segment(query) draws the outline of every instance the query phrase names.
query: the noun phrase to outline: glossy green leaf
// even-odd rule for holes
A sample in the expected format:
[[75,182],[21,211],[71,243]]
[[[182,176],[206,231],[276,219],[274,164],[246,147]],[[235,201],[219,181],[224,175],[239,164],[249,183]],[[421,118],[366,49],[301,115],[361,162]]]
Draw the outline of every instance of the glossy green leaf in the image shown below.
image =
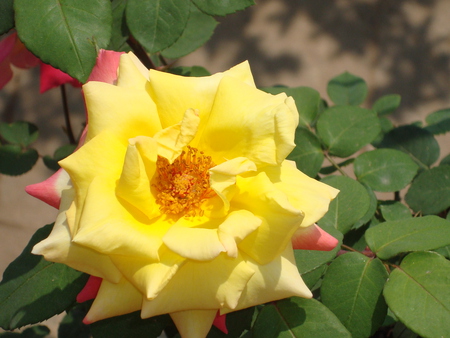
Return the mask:
[[39,157],[38,152],[34,149],[23,149],[18,145],[4,145],[0,147],[0,173],[13,176],[21,175],[29,171],[36,163]]
[[13,0],[0,0],[0,35],[7,33],[8,31],[14,27],[14,19]]
[[39,134],[37,126],[31,123],[23,121],[11,123],[0,123],[0,136],[10,143],[19,145],[23,147],[26,147],[32,143],[37,139]]
[[336,106],[326,109],[320,116],[317,123],[317,129],[318,135],[328,148],[331,155],[342,157],[348,157],[357,151],[362,147],[370,143],[376,138],[380,131],[380,126],[379,121],[375,114],[369,110],[352,106]]
[[190,4],[188,0],[128,0],[126,11],[126,20],[129,28],[132,34],[144,47],[150,53],[154,53],[162,50],[172,45],[181,35],[185,29],[189,16],[189,8]]
[[319,141],[313,133],[306,129],[300,127],[296,129],[295,136],[295,142],[297,146],[294,149],[288,157],[288,159],[296,162],[297,168],[303,172],[307,175],[314,178],[316,176],[320,169],[324,159],[324,155]]
[[398,201],[394,201],[390,200],[392,201],[383,201],[380,205],[380,210],[383,217],[386,221],[393,221],[412,218],[412,215],[410,209],[402,203]]
[[[319,170],[320,174],[327,175],[331,174],[337,171],[338,169],[333,165],[329,166],[323,167]],[[351,159],[348,159],[338,163],[338,167],[342,168],[351,164],[354,162],[354,158],[349,158]]]
[[354,160],[354,171],[358,180],[366,184],[376,191],[389,192],[399,191],[408,185],[412,180],[416,174],[419,168],[417,164],[406,154],[400,151],[393,149],[379,149],[363,153]]
[[196,0],[192,0],[193,2],[200,10],[209,15],[215,15],[222,16],[233,13],[237,11],[242,10],[254,4],[254,0]]
[[3,279],[0,285],[0,327],[10,330],[29,324],[40,322],[62,312],[75,302],[76,295],[82,290],[89,276],[72,269],[65,265],[46,261],[43,257],[31,254],[32,249],[34,245],[47,237],[51,233],[52,225],[46,225],[35,233],[21,255],[8,266],[3,275]]
[[387,303],[394,314],[408,327],[415,332],[424,337],[450,337],[450,290],[449,286],[450,278],[450,262],[440,255],[432,252],[415,252],[406,256],[399,267],[392,271],[388,281],[385,286],[384,295]]
[[423,172],[414,180],[405,197],[406,203],[416,212],[421,212],[424,214],[437,214],[444,210],[450,206],[450,166],[446,165],[442,165]]
[[266,305],[261,311],[253,327],[253,337],[270,337],[285,338],[302,337],[327,338],[331,337],[336,338],[347,337],[351,338],[351,335],[330,310],[315,299],[304,299],[296,297],[290,298]]
[[363,79],[347,72],[341,74],[330,80],[327,86],[327,91],[328,95],[333,102],[337,105],[360,105],[365,99],[367,95],[368,90],[367,85]]
[[98,49],[107,47],[111,37],[111,26],[112,22],[111,5],[110,0],[34,0],[32,6],[28,0],[15,0],[14,4],[16,25],[19,36],[29,50],[39,57],[42,61],[62,70],[82,82],[86,81],[96,61]]
[[369,258],[359,253],[352,252],[340,256],[333,261],[326,272],[321,288],[321,297],[323,304],[329,308],[340,320],[352,334],[352,337],[369,337],[380,327],[384,320],[387,312],[387,308],[382,295],[384,285],[388,276],[386,269],[380,260]]
[[109,50],[120,51],[129,51],[130,49],[127,43],[130,33],[126,21],[125,12],[126,8],[127,0],[111,0],[112,14],[112,20],[111,38],[107,48],[105,48]]
[[200,11],[196,6],[191,3],[190,8],[190,14],[185,28],[178,40],[168,48],[162,51],[161,53],[164,57],[172,59],[179,58],[188,54],[200,47],[210,39],[218,22],[212,17]]
[[370,199],[369,207],[366,212],[366,214],[353,225],[352,229],[357,229],[370,221],[373,217],[377,209],[378,203],[377,197],[372,189],[367,185],[363,183],[362,185],[365,187],[367,192]]
[[335,249],[328,251],[306,250],[294,250],[294,253],[297,267],[306,285],[311,289],[317,282],[323,274],[327,267],[327,263],[334,259],[337,253],[341,247],[343,236],[339,231],[334,228],[330,227],[326,227],[324,230],[328,232],[339,241]]
[[160,336],[164,327],[168,324],[170,320],[168,315],[164,315],[145,319],[141,319],[139,312],[133,312],[133,313],[106,319],[94,323],[90,325],[92,336],[96,338],[112,338],[135,337],[143,337],[156,338]]
[[433,134],[442,134],[447,132],[450,131],[450,109],[444,109],[432,113],[430,114],[426,117],[426,121],[428,125],[428,126],[424,128],[429,131]]
[[439,145],[434,137],[429,131],[413,125],[406,125],[394,129],[387,133],[379,145],[379,148],[390,148],[399,150],[404,152],[411,156],[412,159],[422,167],[425,168],[437,161],[440,152]]
[[363,186],[358,182],[350,178],[342,176],[332,176],[324,178],[322,182],[341,190],[337,196],[330,204],[328,212],[324,216],[318,223],[322,226],[330,226],[335,228],[344,234],[350,230],[353,224],[364,216],[368,210],[370,205],[370,198],[364,186]]
[[190,67],[186,66],[180,66],[178,67],[170,68],[169,67],[168,72],[173,74],[185,76],[190,77],[199,77],[212,75],[206,69],[200,66],[194,66]]
[[450,221],[441,218],[436,216],[426,216],[422,217],[385,222],[378,225],[367,230],[365,236],[367,243],[372,251],[381,259],[388,259],[402,252],[429,250],[439,248],[443,246],[450,245]]
[[401,96],[397,94],[393,94],[389,95],[386,95],[378,99],[373,105],[372,109],[376,112],[378,116],[382,116],[390,114],[396,110],[399,106],[401,102]]
[[283,92],[290,96],[294,98],[299,115],[299,125],[304,126],[308,126],[313,125],[318,115],[321,102],[320,94],[315,90],[311,88],[307,87],[301,87],[291,88],[278,86],[276,87],[270,87],[262,88],[262,90],[275,95]]

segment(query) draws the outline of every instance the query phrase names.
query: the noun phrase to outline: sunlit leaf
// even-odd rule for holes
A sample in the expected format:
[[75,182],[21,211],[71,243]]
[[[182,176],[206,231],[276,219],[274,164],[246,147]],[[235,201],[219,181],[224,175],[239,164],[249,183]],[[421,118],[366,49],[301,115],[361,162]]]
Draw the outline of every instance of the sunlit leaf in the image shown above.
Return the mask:
[[313,133],[306,129],[300,127],[296,129],[295,136],[295,140],[296,146],[293,151],[289,154],[288,159],[296,162],[297,168],[306,174],[311,177],[315,177],[320,169],[324,159],[324,155],[319,141]]
[[450,266],[450,262],[440,255],[432,252],[416,252],[408,255],[402,262],[399,268],[394,269],[390,275],[389,279],[385,286],[384,295],[387,303],[394,314],[409,328],[423,337],[450,337],[450,291],[449,286]]
[[414,180],[405,197],[406,203],[416,212],[421,212],[424,214],[437,214],[450,206],[450,166],[446,165],[442,165],[423,172]]
[[388,276],[386,269],[380,260],[369,258],[359,253],[352,252],[342,255],[335,259],[328,268],[321,286],[321,297],[323,304],[327,306],[340,320],[352,334],[352,337],[369,337],[380,327],[383,322],[387,312],[387,308],[382,295],[382,290]]
[[106,48],[111,38],[111,26],[112,22],[111,5],[110,0],[34,0],[32,6],[28,0],[15,0],[14,4],[16,25],[19,37],[29,50],[39,57],[42,61],[62,70],[82,82],[86,81],[96,61],[98,48]]
[[320,116],[317,123],[317,129],[318,135],[328,148],[331,155],[342,157],[348,157],[357,151],[362,147],[370,143],[376,138],[380,131],[380,125],[377,117],[372,111],[354,106],[337,106],[326,109]]
[[252,333],[254,337],[274,337],[281,338],[306,337],[325,338],[334,337],[338,338],[345,337],[351,337],[351,335],[331,311],[321,303],[314,299],[305,299],[294,297],[266,305],[261,311],[254,325]]
[[426,117],[426,121],[428,125],[424,128],[433,134],[442,134],[447,132],[450,131],[450,109],[444,109],[432,113],[430,114]]
[[28,122],[22,121],[11,123],[0,123],[0,136],[10,143],[19,145],[25,148],[36,140],[39,134],[38,129],[36,125]]
[[406,206],[402,203],[398,201],[383,201],[380,205],[380,210],[383,217],[386,221],[394,221],[398,220],[411,218],[412,216],[411,212],[407,206]]
[[344,72],[329,81],[327,88],[327,92],[331,100],[337,105],[360,105],[365,99],[367,95],[368,90],[367,85],[363,79],[347,72]]
[[378,99],[373,105],[372,109],[376,112],[378,116],[382,116],[390,114],[396,110],[399,106],[401,101],[401,96],[397,94],[393,94],[389,95],[386,95]]
[[441,218],[436,216],[427,216],[423,217],[413,218],[386,222],[380,224],[367,230],[365,236],[367,243],[372,251],[381,259],[388,259],[402,252],[429,250],[439,248],[443,246],[450,245],[450,221]]
[[363,153],[354,160],[354,171],[358,180],[366,184],[376,191],[388,192],[392,192],[400,190],[410,183],[416,174],[419,168],[417,164],[406,154],[397,150],[391,149],[379,149]]

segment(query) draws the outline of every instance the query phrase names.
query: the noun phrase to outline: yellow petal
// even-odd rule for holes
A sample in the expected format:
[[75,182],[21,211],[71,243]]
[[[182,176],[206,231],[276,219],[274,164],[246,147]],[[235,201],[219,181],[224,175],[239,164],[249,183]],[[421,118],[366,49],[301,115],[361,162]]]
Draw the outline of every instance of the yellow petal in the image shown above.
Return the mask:
[[[151,192],[151,184],[149,178],[154,176],[156,169],[157,146],[156,141],[151,138],[145,137],[129,139],[130,144],[128,146],[121,175],[116,188],[116,194],[133,206],[137,208],[147,216],[149,220],[160,215],[159,209],[154,196]],[[152,154],[153,158],[148,161],[146,166],[142,157],[135,143],[140,141],[145,142],[145,146],[147,153]]]
[[239,191],[233,198],[232,203],[232,208],[240,208],[248,210],[260,218],[262,222],[258,229],[247,236],[243,241],[238,244],[239,249],[244,251],[248,255],[261,264],[266,264],[271,261],[283,251],[300,225],[303,219],[303,212],[293,207],[288,200],[285,194],[275,187],[264,172],[260,172],[256,176],[244,177],[237,176],[237,184]]
[[166,249],[160,254],[161,258],[160,262],[152,263],[145,259],[134,257],[119,255],[112,255],[111,258],[114,263],[124,276],[149,300],[155,298],[166,285],[184,263],[185,259],[178,255],[173,253]]
[[152,98],[157,105],[163,129],[177,123],[181,120],[185,111],[190,108],[199,110],[200,116],[202,120],[209,115],[214,99],[218,84],[224,75],[231,76],[254,86],[253,78],[248,63],[244,62],[223,73],[218,73],[211,76],[203,77],[185,77],[174,75],[169,73],[150,70],[150,80],[147,89]]
[[233,309],[237,304],[243,289],[254,272],[243,260],[241,256],[235,259],[229,257],[225,254],[222,254],[213,260],[208,262],[187,261],[178,271],[167,285],[154,300],[149,301],[145,300],[142,309],[142,318],[150,317],[161,314],[187,310],[198,309],[210,310],[225,307]]
[[339,190],[316,180],[304,174],[295,167],[295,163],[291,161],[283,161],[281,169],[266,167],[264,170],[273,182],[276,188],[284,192],[288,197],[290,203],[296,208],[303,211],[305,216],[301,226],[306,227],[310,226],[323,217],[328,210],[329,204],[336,196]]
[[129,53],[121,55],[119,65],[119,70],[117,82],[117,86],[122,87],[126,87],[145,88],[149,75],[149,71],[133,53],[129,51]]
[[238,175],[250,171],[256,171],[257,168],[255,164],[249,160],[243,157],[238,157],[222,163],[210,169],[210,186],[222,200],[224,205],[222,213],[224,215],[229,212],[230,202],[236,191],[236,175]]
[[239,243],[246,237],[260,226],[262,222],[261,219],[255,216],[250,212],[246,210],[237,210],[239,211],[234,211],[229,214],[224,222],[219,226],[218,231],[218,235],[220,240],[222,244],[225,248],[228,256],[236,258],[238,255],[238,251],[237,244]]
[[84,322],[89,324],[100,320],[137,311],[141,308],[142,300],[142,294],[130,283],[123,277],[118,283],[111,283],[105,280],[103,280],[97,295],[90,309],[85,318]]
[[105,254],[120,254],[124,255],[146,257],[152,261],[159,261],[158,249],[162,244],[161,238],[165,231],[164,227],[157,227],[142,223],[133,216],[140,215],[124,207],[117,199],[115,192],[115,183],[97,176],[92,182],[90,186],[86,197],[84,207],[80,219],[79,228],[73,239],[74,242],[88,247]]
[[187,109],[182,120],[178,123],[160,131],[161,132],[156,133],[154,137],[158,144],[158,155],[165,157],[171,163],[180,155],[183,150],[193,139],[197,131],[200,120],[197,111],[192,109]]
[[161,129],[161,126],[155,105],[144,89],[140,90],[133,87],[119,87],[105,83],[92,81],[84,85],[83,87],[88,113],[88,133],[86,138],[86,142],[102,132],[106,130],[114,134],[126,147],[128,139],[141,135],[152,136]]
[[225,251],[225,249],[221,242],[215,229],[195,228],[190,228],[177,225],[173,225],[167,232],[163,238],[164,244],[171,250],[181,256],[190,259],[201,261],[206,261],[211,260],[218,256],[220,253]]
[[214,320],[218,310],[188,310],[184,311],[169,313],[176,326],[182,338],[202,338],[206,337],[212,326]]
[[121,274],[108,256],[99,253],[95,251],[76,244],[71,241],[71,237],[66,218],[65,212],[72,203],[74,193],[73,189],[62,190],[62,196],[60,210],[51,234],[44,240],[34,246],[32,253],[38,255],[43,255],[46,260],[59,263],[63,263],[77,270],[99,277],[106,279],[112,282],[118,282],[121,276]]
[[[311,298],[312,294],[308,288],[304,283],[298,271],[293,253],[292,245],[288,245],[282,254],[273,261],[264,265],[260,265],[248,257],[247,264],[256,272],[247,284],[240,298],[239,303],[236,308],[232,309],[234,311],[250,307],[256,305],[289,297],[296,296],[307,298]],[[221,314],[232,311],[226,308],[221,310]]]

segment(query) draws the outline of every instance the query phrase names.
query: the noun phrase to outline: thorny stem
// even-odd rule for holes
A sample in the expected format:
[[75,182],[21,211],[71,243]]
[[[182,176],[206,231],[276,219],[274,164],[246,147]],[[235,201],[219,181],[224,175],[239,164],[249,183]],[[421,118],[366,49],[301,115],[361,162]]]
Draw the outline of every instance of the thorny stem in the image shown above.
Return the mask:
[[340,167],[332,158],[328,153],[328,152],[325,151],[324,154],[325,156],[334,167],[344,176],[348,176]]
[[130,35],[127,41],[127,42],[135,54],[139,59],[147,68],[152,69],[156,69],[155,65],[142,46],[134,37]]
[[60,87],[61,94],[62,98],[63,108],[65,121],[66,127],[65,125],[65,130],[69,139],[70,144],[76,144],[76,141],[73,132],[71,124],[69,111],[66,92],[65,86],[63,83]]

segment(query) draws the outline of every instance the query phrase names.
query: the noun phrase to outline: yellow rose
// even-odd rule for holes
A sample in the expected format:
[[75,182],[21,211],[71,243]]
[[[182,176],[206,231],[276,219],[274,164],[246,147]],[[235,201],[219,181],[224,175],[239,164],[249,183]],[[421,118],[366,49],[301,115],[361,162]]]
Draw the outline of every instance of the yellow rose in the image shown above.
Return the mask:
[[188,78],[146,69],[132,53],[121,55],[116,85],[92,81],[83,86],[88,112],[89,123],[85,142],[75,153],[59,163],[64,170],[57,176],[65,185],[61,192],[60,210],[53,230],[49,237],[35,246],[32,253],[43,255],[47,260],[59,262],[102,279],[98,293],[86,318],[87,323],[139,310],[143,318],[169,313],[183,337],[201,337],[207,335],[218,310],[222,314],[292,296],[311,297],[311,293],[301,279],[294,260],[291,240],[295,234],[307,233],[325,213],[337,190],[308,177],[295,168],[295,164],[285,159],[294,147],[294,134],[298,121],[298,114],[293,99],[284,94],[272,95],[256,89],[248,63],[243,63],[225,72],[202,78]]

